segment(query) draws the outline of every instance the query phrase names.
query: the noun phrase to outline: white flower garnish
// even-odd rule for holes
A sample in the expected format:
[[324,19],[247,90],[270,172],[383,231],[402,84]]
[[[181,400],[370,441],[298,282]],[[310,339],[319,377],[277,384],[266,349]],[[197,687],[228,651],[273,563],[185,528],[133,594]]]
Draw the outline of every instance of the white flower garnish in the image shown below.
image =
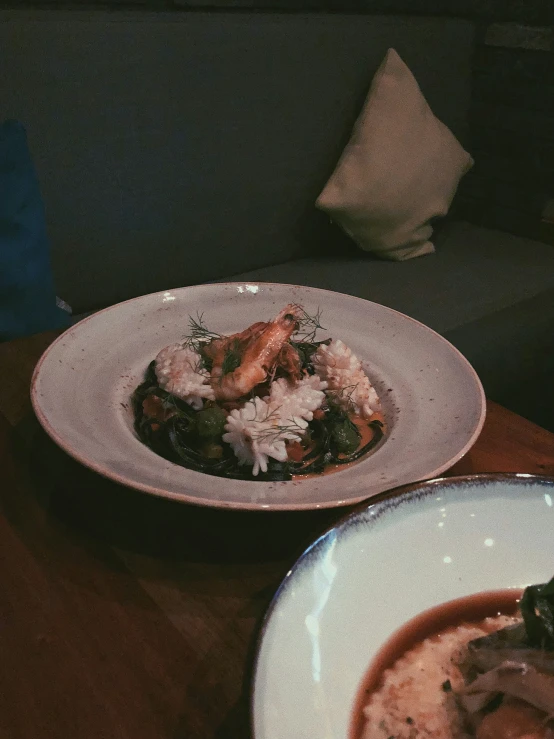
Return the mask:
[[155,360],[155,370],[159,385],[164,389],[185,401],[196,409],[202,408],[203,399],[214,399],[214,392],[211,386],[209,373],[204,369],[200,355],[191,347],[176,343],[166,347],[160,351]]
[[288,459],[286,441],[300,441],[302,432],[313,418],[313,412],[322,405],[325,398],[326,383],[316,376],[304,378],[293,386],[283,378],[272,383],[270,395],[264,399],[257,397],[245,404],[242,408],[231,411],[227,419],[223,440],[231,445],[240,465],[253,465],[252,475],[257,476],[260,470],[266,473],[269,457],[284,463]]
[[368,419],[376,412],[380,410],[380,402],[377,394],[363,370],[361,362],[341,340],[332,340],[329,345],[320,345],[313,357],[313,365],[317,375],[328,384],[328,389],[342,408],[346,410],[352,410],[361,417]]
[[307,427],[309,421],[313,420],[313,412],[321,407],[325,399],[324,391],[328,384],[316,375],[305,377],[293,386],[287,380],[280,378],[272,383],[270,393],[267,399],[271,407],[277,411],[282,423],[293,423],[303,428]]
[[281,426],[279,416],[262,398],[256,397],[245,404],[242,408],[231,411],[227,419],[223,440],[231,445],[240,465],[253,465],[252,475],[257,476],[260,470],[266,472],[269,457],[284,463],[288,458],[285,441],[290,440],[297,441],[301,439],[298,433],[301,429],[288,428]]

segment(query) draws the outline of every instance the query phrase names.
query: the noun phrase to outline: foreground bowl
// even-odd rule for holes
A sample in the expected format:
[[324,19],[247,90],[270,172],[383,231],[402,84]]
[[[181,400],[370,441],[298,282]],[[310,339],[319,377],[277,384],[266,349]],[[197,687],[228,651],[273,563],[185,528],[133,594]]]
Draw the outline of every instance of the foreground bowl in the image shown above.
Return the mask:
[[320,537],[298,560],[277,592],[263,624],[255,662],[252,699],[252,722],[255,739],[344,739],[348,738],[356,695],[368,667],[387,639],[403,624],[426,609],[457,598],[483,591],[525,587],[529,584],[548,581],[554,574],[554,478],[525,475],[477,475],[419,483],[390,493],[352,513]]
[[[467,452],[479,434],[486,413],[482,385],[469,363],[450,343],[429,328],[389,308],[354,297],[306,287],[265,283],[228,283],[185,288],[149,295],[113,306],[82,321],[53,342],[39,362],[33,378],[31,396],[36,416],[55,442],[83,464],[120,483],[162,497],[216,507],[270,510],[323,508],[351,504],[395,486],[439,475]],[[188,319],[200,313],[211,330],[225,334],[240,331],[254,322],[269,319],[290,302],[301,303],[311,315],[321,309],[324,329],[317,338],[339,337],[356,353],[381,397],[388,430],[386,439],[376,451],[355,465],[334,474],[287,482],[242,481],[215,477],[187,469],[162,458],[141,443],[134,432],[130,398],[150,362],[164,346],[182,340],[188,329]]]

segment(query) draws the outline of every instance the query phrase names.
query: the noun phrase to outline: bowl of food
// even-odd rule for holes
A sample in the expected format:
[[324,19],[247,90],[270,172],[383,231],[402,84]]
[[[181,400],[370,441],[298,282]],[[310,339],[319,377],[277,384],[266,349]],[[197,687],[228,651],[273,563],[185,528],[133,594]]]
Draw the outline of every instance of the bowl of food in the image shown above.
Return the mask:
[[554,478],[515,475],[477,475],[418,483],[385,494],[347,516],[314,542],[290,570],[271,604],[260,633],[253,674],[252,721],[254,739],[320,739],[412,739],[417,736],[444,739],[551,739],[554,735],[554,559]]
[[185,288],[144,296],[96,313],[65,332],[46,351],[34,372],[31,393],[35,414],[51,437],[77,460],[113,480],[152,494],[201,505],[267,510],[316,508],[350,504],[400,484],[435,476],[456,462],[475,442],[484,421],[485,403],[482,385],[469,363],[452,345],[429,328],[389,308],[346,295],[293,285],[226,283]]
[[385,438],[385,425],[381,402],[358,357],[338,338],[317,339],[317,330],[324,330],[320,323],[320,310],[311,317],[301,304],[289,303],[268,321],[258,321],[238,332],[227,335],[215,333],[207,327],[201,314],[189,318],[189,332],[183,340],[164,347],[150,363],[144,379],[132,395],[135,431],[144,444],[165,458],[188,469],[219,477],[252,481],[288,481],[336,471],[363,458]]

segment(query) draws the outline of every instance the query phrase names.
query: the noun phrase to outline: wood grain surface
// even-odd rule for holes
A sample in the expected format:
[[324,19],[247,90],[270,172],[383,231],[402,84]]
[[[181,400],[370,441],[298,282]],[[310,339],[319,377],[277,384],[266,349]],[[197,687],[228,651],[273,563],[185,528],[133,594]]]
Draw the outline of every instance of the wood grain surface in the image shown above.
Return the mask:
[[[209,510],[154,498],[111,483],[75,462],[50,441],[32,414],[28,390],[33,367],[55,334],[44,334],[0,345],[0,739],[248,739],[250,671],[258,627],[272,595],[296,557],[316,534],[348,511],[260,513]],[[554,475],[554,435],[490,402],[484,429],[473,449],[448,474],[511,471]]]

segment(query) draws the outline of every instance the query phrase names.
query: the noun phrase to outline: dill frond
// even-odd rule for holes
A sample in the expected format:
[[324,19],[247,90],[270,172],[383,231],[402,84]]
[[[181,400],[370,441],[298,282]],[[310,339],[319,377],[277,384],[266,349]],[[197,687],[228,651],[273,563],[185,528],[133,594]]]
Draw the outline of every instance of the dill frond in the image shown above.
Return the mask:
[[282,439],[283,435],[289,433],[300,434],[306,431],[304,428],[295,422],[292,423],[275,425],[268,429],[263,429],[252,434],[252,438],[256,441],[260,442],[261,441],[272,444]]
[[318,330],[326,330],[321,324],[322,309],[318,308],[314,316],[310,315],[301,305],[296,304],[295,306],[298,310],[300,315],[298,319],[298,328],[294,335],[296,341],[302,341],[307,343],[311,343],[315,341],[316,335]]
[[189,315],[189,331],[184,337],[184,345],[192,348],[197,351],[202,343],[206,343],[214,339],[222,338],[221,334],[209,330],[204,322],[203,313],[197,312],[196,317],[194,317]]
[[326,394],[328,402],[331,407],[334,406],[338,409],[345,410],[350,413],[355,412],[355,405],[352,399],[353,394],[358,386],[358,382],[336,390],[327,390]]
[[241,356],[239,350],[239,342],[235,341],[232,346],[228,347],[224,355],[221,370],[221,380],[227,374],[231,373],[239,367],[241,363]]

